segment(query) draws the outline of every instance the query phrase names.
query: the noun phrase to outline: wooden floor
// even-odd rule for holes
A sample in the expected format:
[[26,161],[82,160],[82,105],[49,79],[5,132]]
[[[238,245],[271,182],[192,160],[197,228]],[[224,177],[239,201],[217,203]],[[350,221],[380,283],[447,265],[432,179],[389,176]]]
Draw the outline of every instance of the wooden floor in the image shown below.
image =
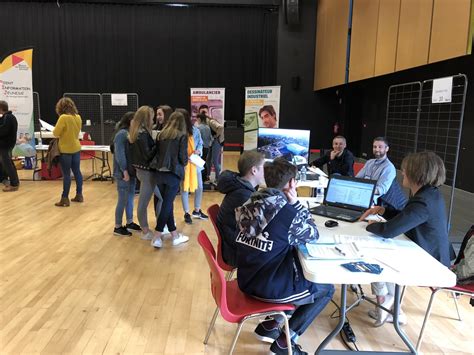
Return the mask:
[[[1,244],[0,249],[0,354],[81,354],[226,354],[236,327],[219,318],[208,345],[204,346],[202,342],[215,305],[210,293],[208,267],[195,238],[199,230],[204,228],[215,241],[215,235],[209,221],[196,221],[190,226],[183,224],[181,201],[176,199],[175,208],[179,229],[191,237],[189,243],[173,248],[168,240],[161,250],[156,250],[136,235],[131,238],[113,236],[116,185],[109,182],[85,181],[84,192],[85,202],[64,209],[52,206],[59,199],[62,181],[22,181],[20,191],[13,193],[0,193]],[[453,319],[456,315],[453,301],[447,293],[440,293],[437,297],[422,349],[424,354],[473,354],[474,314],[466,296],[460,299],[462,322]],[[366,315],[370,305],[362,304],[350,313],[349,317],[357,338],[358,347],[365,350],[406,350],[390,325],[372,328]],[[416,339],[430,292],[425,288],[409,288],[404,303],[404,309],[410,320],[404,328],[411,339]],[[311,353],[334,326],[338,320],[330,318],[336,306],[330,304],[300,339],[303,348]],[[256,340],[252,333],[256,323],[245,326],[238,343],[235,354],[267,354],[269,345]],[[218,192],[205,192],[203,202],[204,208],[223,199]],[[227,156],[226,165],[234,168],[236,156]],[[344,349],[338,338],[329,347],[335,349]],[[83,165],[86,174],[90,161]]]

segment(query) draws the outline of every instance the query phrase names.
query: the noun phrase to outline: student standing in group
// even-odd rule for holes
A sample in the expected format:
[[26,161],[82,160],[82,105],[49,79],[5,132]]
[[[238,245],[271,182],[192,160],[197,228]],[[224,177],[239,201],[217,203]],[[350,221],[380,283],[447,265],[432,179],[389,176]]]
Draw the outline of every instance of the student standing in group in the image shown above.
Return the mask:
[[[448,226],[444,200],[439,188],[445,181],[445,169],[443,161],[435,153],[428,151],[410,154],[402,160],[403,186],[409,189],[411,196],[406,205],[401,211],[388,207],[376,206],[366,211],[360,220],[364,220],[369,214],[379,214],[387,219],[387,223],[378,223],[370,222],[366,229],[370,232],[385,238],[392,238],[404,233],[407,236],[445,266],[450,267],[450,246],[448,236]],[[372,289],[377,298],[377,302],[389,310],[393,306],[394,284],[379,282],[372,284]],[[393,317],[379,307],[373,311],[369,311],[369,316],[376,319],[374,326],[381,326],[387,319],[391,321]],[[406,323],[406,316],[400,313],[400,323]]]
[[54,204],[59,207],[67,207],[70,205],[69,194],[71,182],[71,170],[73,174],[76,182],[76,196],[70,201],[77,202],[83,202],[83,178],[80,169],[80,154],[81,146],[78,138],[82,127],[82,121],[75,104],[72,99],[65,97],[59,100],[56,105],[56,112],[59,118],[53,131],[53,135],[59,139],[58,145],[60,153],[59,161],[63,177],[63,190],[60,201]]
[[159,131],[161,131],[166,124],[169,118],[173,111],[171,107],[168,105],[161,105],[157,107],[156,114],[156,122],[155,129]]
[[186,129],[188,137],[188,143],[187,147],[188,159],[189,162],[184,169],[185,173],[181,191],[181,197],[184,214],[185,223],[192,224],[192,220],[189,207],[189,193],[194,192],[194,209],[192,213],[192,218],[208,219],[208,216],[202,212],[201,207],[203,192],[203,185],[201,171],[196,165],[189,161],[189,157],[193,154],[201,156],[203,144],[199,129],[193,125],[188,111],[179,107],[176,111],[184,115],[186,125]]
[[[213,139],[211,131],[209,126],[207,123],[207,119],[205,114],[199,113],[197,116],[197,128],[199,129],[203,143],[203,147],[202,158],[207,162],[207,157],[209,153],[210,147],[211,149]],[[203,181],[209,181],[210,170],[206,163],[203,170],[201,172]]]
[[218,181],[217,190],[225,195],[218,212],[217,219],[217,226],[222,238],[221,250],[223,259],[227,264],[236,267],[237,265],[237,248],[235,240],[238,232],[237,223],[235,217],[235,209],[242,206],[256,190],[257,186],[264,183],[264,155],[256,151],[244,151],[241,155],[238,161],[238,173],[227,170],[223,171]]
[[[133,222],[133,213],[136,179],[136,172],[131,164],[130,153],[128,138],[130,123],[134,116],[135,112],[127,112],[121,119],[118,124],[114,138],[114,158],[113,173],[117,186],[118,197],[115,212],[115,221],[114,234],[120,236],[131,236],[133,231],[141,231],[141,229],[137,224]],[[122,221],[124,210],[126,213],[126,225],[122,226]]]
[[174,112],[170,117],[168,122],[158,135],[157,140],[157,151],[150,166],[158,172],[158,185],[163,200],[161,212],[158,218],[156,230],[158,230],[151,243],[154,248],[162,248],[162,235],[166,224],[172,236],[172,244],[175,246],[186,242],[190,239],[177,231],[174,218],[173,208],[173,204],[181,182],[184,178],[184,168],[188,163],[188,137],[184,115],[179,112]]
[[[329,284],[316,284],[305,279],[296,248],[300,244],[317,241],[319,234],[310,212],[298,201],[296,189],[296,178],[297,168],[292,164],[280,156],[264,166],[264,176],[267,187],[252,194],[249,200],[241,207],[236,209],[236,218],[240,232],[236,239],[237,250],[238,286],[245,293],[262,301],[277,303],[291,303],[297,306],[289,322],[293,354],[307,354],[295,343],[317,316],[331,300],[334,292],[334,286]],[[277,318],[264,320],[255,330],[259,339],[272,343],[270,351],[276,354],[287,354],[288,350],[285,332],[279,328],[283,320]]]
[[[172,114],[173,110],[169,105],[159,105],[156,110],[156,121],[155,125],[154,130],[158,131],[157,133],[161,131],[168,121],[171,114]],[[155,215],[158,216],[160,212],[162,200],[160,193],[158,188],[155,189],[154,199]],[[156,137],[154,134],[153,136],[155,139]],[[166,234],[167,232],[165,227]]]
[[[0,176],[0,182],[6,183],[3,192],[11,192],[19,190],[19,180],[17,172],[12,159],[12,151],[16,143],[18,122],[16,118],[9,109],[8,103],[5,101],[0,101]],[[5,178],[9,177],[9,181]]]
[[207,119],[207,122],[210,128],[213,139],[210,150],[207,157],[206,162],[209,174],[210,174],[212,166],[213,164],[215,171],[215,181],[217,181],[219,177],[221,170],[221,158],[224,141],[224,126],[215,119],[209,116],[209,109],[207,105],[201,105],[198,110],[199,113],[205,115]]
[[[150,163],[155,155],[156,151],[155,143],[151,134],[154,113],[152,108],[148,106],[141,106],[135,114],[131,122],[128,139],[130,143],[131,161],[133,166],[136,170],[137,177],[140,181],[140,188],[137,212],[138,219],[142,232],[141,239],[148,240],[152,240],[154,235],[153,231],[149,227],[147,213],[147,209],[151,198],[157,188],[157,176],[156,171],[150,167]],[[160,200],[156,206],[156,218],[158,218],[160,208],[162,200]],[[157,192],[160,197],[162,196]]]
[[346,147],[346,141],[345,137],[341,136],[337,136],[333,138],[332,145],[333,149],[321,157],[313,161],[310,165],[315,165],[316,167],[321,168],[325,165],[327,165],[328,175],[337,174],[344,176],[349,176],[353,177],[354,175],[353,167],[354,163],[354,157],[352,153]]

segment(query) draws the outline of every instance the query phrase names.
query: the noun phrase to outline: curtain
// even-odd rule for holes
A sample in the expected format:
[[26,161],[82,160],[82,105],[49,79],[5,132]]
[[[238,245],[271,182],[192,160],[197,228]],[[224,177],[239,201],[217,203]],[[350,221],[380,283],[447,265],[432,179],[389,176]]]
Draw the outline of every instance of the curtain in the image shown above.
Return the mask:
[[233,7],[203,6],[175,7],[156,5],[62,3],[59,8],[56,3],[24,2],[1,2],[0,7],[0,57],[14,50],[30,45],[34,46],[33,73],[33,89],[39,92],[42,118],[50,122],[55,122],[54,105],[64,92],[139,93],[139,103],[152,105],[169,104],[174,107],[189,108],[189,87],[226,87],[226,120],[242,121],[244,105],[244,86],[275,85],[276,77],[278,12],[271,8],[259,7]]

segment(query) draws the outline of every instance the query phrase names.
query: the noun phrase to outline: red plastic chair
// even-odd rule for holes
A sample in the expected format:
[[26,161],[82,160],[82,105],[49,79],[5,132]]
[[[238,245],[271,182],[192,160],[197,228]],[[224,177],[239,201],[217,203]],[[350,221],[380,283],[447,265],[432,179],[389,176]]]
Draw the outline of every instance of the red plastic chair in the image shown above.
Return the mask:
[[[417,341],[416,350],[418,351],[421,346],[423,338],[426,325],[430,316],[433,301],[436,294],[440,291],[447,291],[452,293],[455,304],[458,317],[458,320],[461,321],[461,318],[456,298],[456,294],[460,294],[469,296],[474,299],[474,284],[468,284],[460,285],[458,284],[453,287],[431,288],[432,293],[429,301],[420,333]],[[461,261],[464,257],[464,252],[463,248],[467,245],[468,238],[474,237],[474,224],[467,233],[463,240],[462,246],[458,257],[455,262],[455,265]]]
[[223,260],[222,255],[222,237],[217,226],[217,216],[220,208],[218,204],[214,204],[207,209],[208,215],[211,221],[215,231],[218,239],[217,254],[217,262],[220,268],[228,272],[227,277],[226,275],[226,280],[230,280],[235,272],[235,268],[233,266],[229,265]]
[[474,284],[470,284],[466,285],[457,285],[453,287],[445,288],[431,288],[432,292],[428,306],[425,315],[423,323],[418,340],[416,347],[417,352],[421,346],[423,338],[426,325],[430,316],[433,301],[436,294],[440,291],[445,291],[452,292],[455,303],[458,316],[458,320],[462,321],[461,320],[455,294],[460,294],[470,296],[471,298],[474,297]]
[[[210,269],[211,287],[212,295],[223,318],[230,323],[237,323],[238,325],[229,353],[232,354],[243,325],[247,320],[251,319],[277,315],[283,316],[285,324],[284,328],[288,345],[288,353],[292,355],[291,341],[288,320],[285,311],[291,311],[296,308],[290,304],[278,304],[263,302],[248,296],[241,292],[239,288],[236,280],[225,281],[223,270],[220,268],[216,259],[216,254],[213,246],[206,233],[202,230],[198,236],[198,242],[202,248]],[[216,320],[217,314],[214,314],[203,344],[207,344],[211,332],[214,326]]]
[[364,167],[365,163],[354,162],[353,167],[354,172],[354,176],[356,176],[359,171]]

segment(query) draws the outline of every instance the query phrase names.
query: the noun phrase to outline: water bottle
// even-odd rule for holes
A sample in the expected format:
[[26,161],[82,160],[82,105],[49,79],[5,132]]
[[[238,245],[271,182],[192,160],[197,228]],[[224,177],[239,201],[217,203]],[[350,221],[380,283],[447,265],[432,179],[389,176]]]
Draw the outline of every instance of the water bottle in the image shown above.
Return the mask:
[[302,181],[306,181],[306,176],[307,170],[306,172],[306,167],[304,164],[302,168],[301,167],[300,176],[300,180]]
[[316,200],[318,203],[322,203],[324,199],[324,188],[322,187],[317,187],[316,192]]

